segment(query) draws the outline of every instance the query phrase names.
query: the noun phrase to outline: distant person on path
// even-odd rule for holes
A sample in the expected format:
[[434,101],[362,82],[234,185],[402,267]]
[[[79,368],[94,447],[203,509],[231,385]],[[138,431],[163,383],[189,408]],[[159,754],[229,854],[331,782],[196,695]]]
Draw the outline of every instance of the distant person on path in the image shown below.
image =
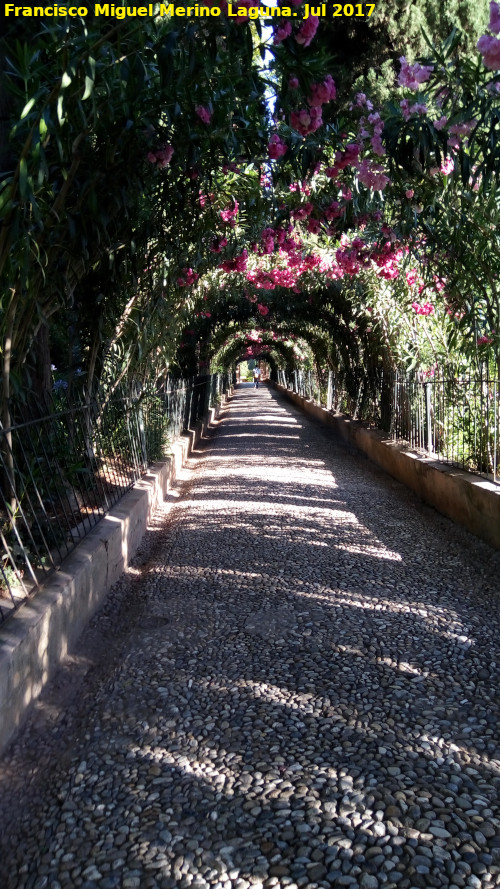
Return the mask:
[[254,386],[257,390],[259,387],[259,382],[261,374],[261,369],[257,366],[253,369]]

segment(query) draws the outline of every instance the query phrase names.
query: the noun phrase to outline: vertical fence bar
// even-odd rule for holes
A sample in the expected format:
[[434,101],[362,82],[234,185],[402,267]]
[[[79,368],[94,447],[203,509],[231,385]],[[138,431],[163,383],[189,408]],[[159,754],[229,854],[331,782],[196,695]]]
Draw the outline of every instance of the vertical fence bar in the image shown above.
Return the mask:
[[329,370],[328,373],[327,396],[326,407],[328,411],[332,411],[333,401],[333,374],[331,370]]
[[493,453],[493,481],[496,482],[497,476],[497,458],[498,436],[498,423],[499,419],[498,402],[498,391],[497,380],[495,380],[493,384],[493,426],[494,430]]
[[431,398],[430,385],[427,381],[424,385],[425,400],[426,422],[426,450],[430,453],[432,453],[432,421],[431,414],[432,410],[431,405]]

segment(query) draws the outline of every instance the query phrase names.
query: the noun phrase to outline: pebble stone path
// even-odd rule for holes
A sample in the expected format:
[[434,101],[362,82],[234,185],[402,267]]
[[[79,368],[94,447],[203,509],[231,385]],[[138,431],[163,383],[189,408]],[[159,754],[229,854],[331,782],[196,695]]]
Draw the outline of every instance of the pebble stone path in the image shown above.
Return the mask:
[[5,889],[272,889],[462,887],[477,889],[500,885],[500,663],[499,554],[447,521],[265,387],[240,386],[169,512],[157,517],[140,553],[84,636],[79,650],[45,694],[30,724],[3,760],[0,787],[0,888]]

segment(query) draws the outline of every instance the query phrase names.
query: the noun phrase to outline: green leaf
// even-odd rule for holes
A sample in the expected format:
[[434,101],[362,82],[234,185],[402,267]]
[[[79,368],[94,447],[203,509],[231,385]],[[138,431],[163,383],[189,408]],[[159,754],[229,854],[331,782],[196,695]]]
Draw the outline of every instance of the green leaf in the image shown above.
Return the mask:
[[86,74],[85,79],[85,90],[84,94],[82,98],[83,101],[89,98],[93,92],[94,86],[94,80]]
[[59,95],[57,103],[57,114],[60,125],[62,125],[63,124],[65,119],[63,103],[63,96]]
[[71,76],[66,72],[64,72],[64,73],[61,80],[61,85],[63,89],[67,87],[71,84],[72,80]]
[[19,165],[19,188],[21,199],[25,200],[27,196],[28,174],[27,163],[25,158],[21,158]]
[[6,181],[2,185],[0,196],[0,214],[4,211],[9,211],[11,203],[11,189],[10,191],[11,182]]
[[31,98],[27,103],[23,109],[23,110],[20,117],[23,119],[27,116],[35,104],[36,100],[35,98]]

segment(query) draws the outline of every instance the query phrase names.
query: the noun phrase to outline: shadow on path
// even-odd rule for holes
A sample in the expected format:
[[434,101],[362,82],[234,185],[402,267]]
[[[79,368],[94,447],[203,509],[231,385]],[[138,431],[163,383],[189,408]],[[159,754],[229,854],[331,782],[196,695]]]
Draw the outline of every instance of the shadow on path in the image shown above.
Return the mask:
[[[1,870],[6,889],[80,886],[84,889],[137,889],[285,887],[486,887],[500,884],[499,631],[497,584],[498,554],[419,503],[413,496],[266,389],[240,388],[197,461],[197,472],[165,524],[159,521],[149,532],[145,551],[125,584],[126,606],[117,612],[124,588],[115,592],[89,635],[115,622],[118,640],[111,657],[84,680],[69,733],[53,729],[65,753],[60,767],[51,762],[50,779],[38,773],[33,792],[22,795],[23,814],[4,826]],[[22,773],[22,738],[6,766]]]

